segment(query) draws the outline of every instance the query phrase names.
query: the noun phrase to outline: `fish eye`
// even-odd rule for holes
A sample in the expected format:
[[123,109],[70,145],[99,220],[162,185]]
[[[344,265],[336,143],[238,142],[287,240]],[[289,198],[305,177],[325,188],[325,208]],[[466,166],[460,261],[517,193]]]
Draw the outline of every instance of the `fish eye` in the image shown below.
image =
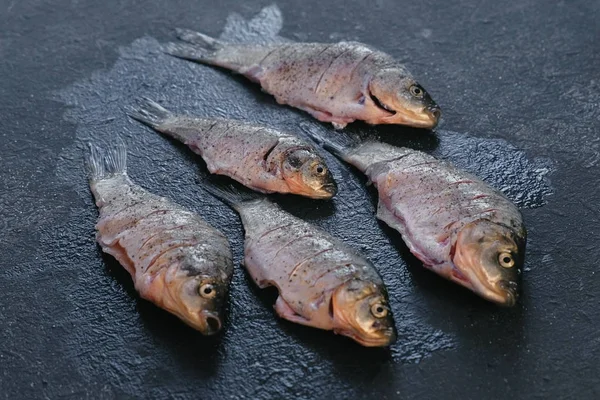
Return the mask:
[[505,268],[512,268],[515,264],[513,257],[510,253],[506,252],[503,252],[499,254],[498,259],[500,265]]
[[371,313],[377,318],[383,318],[387,316],[388,314],[388,308],[382,304],[381,303],[377,303],[371,306]]
[[327,169],[324,165],[320,164],[317,164],[315,167],[315,172],[319,175],[324,175],[326,173]]
[[199,294],[203,297],[209,299],[210,299],[215,297],[217,293],[215,288],[212,284],[208,283],[200,286],[199,290]]
[[413,86],[410,86],[409,90],[412,95],[417,98],[422,98],[424,95],[424,90],[420,88],[420,87],[416,85],[411,85]]

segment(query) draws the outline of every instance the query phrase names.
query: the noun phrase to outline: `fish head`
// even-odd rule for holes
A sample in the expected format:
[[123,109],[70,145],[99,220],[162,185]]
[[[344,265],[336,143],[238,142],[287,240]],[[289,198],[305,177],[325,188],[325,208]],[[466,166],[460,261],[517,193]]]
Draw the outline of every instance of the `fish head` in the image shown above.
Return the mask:
[[524,262],[525,244],[525,232],[521,235],[517,235],[512,229],[485,219],[480,219],[467,224],[458,231],[454,248],[453,262],[456,269],[452,272],[451,279],[469,288],[479,295],[488,300],[503,306],[515,306],[518,295],[520,273]]
[[311,150],[304,148],[301,148],[290,151],[283,160],[282,165],[282,174],[292,193],[297,194],[316,199],[331,199],[337,192],[337,185],[332,175],[323,158]]
[[365,106],[368,110],[369,117],[366,121],[373,124],[398,124],[421,128],[432,129],[436,127],[441,116],[441,110],[428,93],[406,70],[398,67],[381,69],[370,78],[365,96]]
[[191,274],[177,267],[177,271],[172,278],[165,277],[165,288],[168,293],[164,296],[163,301],[165,307],[189,325],[205,335],[214,335],[221,330],[228,287],[226,277],[221,278],[213,276]]
[[345,283],[336,289],[332,297],[330,305],[333,318],[334,329],[336,333],[348,336],[364,346],[373,347],[381,347],[388,346],[395,342],[397,336],[393,318],[387,299],[385,288],[363,280],[354,279]]

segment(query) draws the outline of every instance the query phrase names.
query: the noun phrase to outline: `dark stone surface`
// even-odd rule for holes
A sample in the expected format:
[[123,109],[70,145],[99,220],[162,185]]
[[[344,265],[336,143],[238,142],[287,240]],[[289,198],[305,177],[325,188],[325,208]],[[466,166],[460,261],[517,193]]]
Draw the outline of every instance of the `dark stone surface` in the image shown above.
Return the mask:
[[[165,57],[157,51],[158,43],[172,39],[172,27],[181,26],[219,35],[232,11],[249,20],[270,2],[211,2],[166,1],[0,1],[0,298],[0,394],[5,398],[415,398],[451,397],[456,398],[597,398],[600,394],[600,284],[597,269],[600,216],[600,3],[585,0],[553,3],[529,0],[503,5],[493,1],[350,2],[278,2],[284,18],[281,36],[296,40],[326,41],[348,39],[370,43],[404,60],[444,109],[444,120],[435,134],[389,127],[374,129],[358,124],[350,130],[380,132],[386,139],[430,151],[480,175],[521,205],[530,233],[522,299],[514,309],[500,309],[424,270],[408,252],[397,234],[374,220],[374,191],[364,188],[364,178],[327,156],[340,186],[340,196],[330,203],[278,197],[284,208],[325,228],[361,249],[379,267],[389,288],[401,340],[389,350],[363,349],[345,338],[278,320],[272,311],[273,292],[256,290],[240,267],[235,272],[230,301],[230,315],[220,338],[205,338],[136,296],[129,277],[111,257],[103,256],[94,241],[95,210],[81,169],[82,143],[88,139],[108,141],[118,133],[130,147],[130,174],[139,183],[201,213],[230,236],[236,259],[240,260],[242,233],[236,214],[207,195],[196,184],[204,165],[189,150],[126,119],[121,110],[140,95],[152,96],[174,110],[202,115],[229,115],[299,132],[298,126],[329,130],[300,112],[277,105],[254,85],[224,72]],[[229,19],[230,37],[240,37],[273,25],[244,25],[240,19]]]

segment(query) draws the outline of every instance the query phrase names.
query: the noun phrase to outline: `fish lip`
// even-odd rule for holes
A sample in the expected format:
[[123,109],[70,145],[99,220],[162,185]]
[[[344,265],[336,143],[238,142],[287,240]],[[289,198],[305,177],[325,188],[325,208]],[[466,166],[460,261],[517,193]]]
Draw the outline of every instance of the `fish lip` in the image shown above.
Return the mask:
[[396,342],[397,338],[397,334],[394,328],[387,328],[385,333],[375,338],[370,337],[368,338],[360,335],[353,330],[335,330],[335,333],[348,337],[352,339],[361,345],[367,347],[386,347],[391,345]]
[[217,334],[221,330],[222,326],[222,322],[217,313],[205,310],[202,310],[199,314],[202,327],[201,331],[204,335],[209,336]]
[[468,279],[469,285],[465,285],[477,294],[483,298],[500,306],[509,307],[513,307],[516,303],[518,299],[518,285],[515,281],[501,280],[496,283],[485,283],[484,281],[480,280],[476,273],[471,272]]
[[379,110],[388,114],[387,116],[381,118],[385,123],[394,124],[400,123],[419,128],[434,129],[438,124],[441,117],[441,108],[431,100],[431,104],[423,107],[418,111],[409,110],[405,108],[401,110],[395,110],[383,102],[376,96],[373,93],[369,85],[367,89],[368,96],[373,103]]
[[368,93],[369,97],[376,107],[381,110],[389,114],[390,114],[387,118],[394,116],[397,112],[390,107],[388,106],[375,96],[369,88]]
[[333,183],[330,183],[326,184],[321,187],[321,191],[324,191],[326,195],[329,195],[328,199],[336,195],[337,193],[338,187],[337,189],[337,184]]
[[506,306],[511,307],[515,305],[518,299],[518,284],[514,281],[500,280],[497,285],[502,291],[504,295],[504,301],[497,304]]
[[308,194],[306,194],[307,197],[315,199],[330,199],[334,197],[337,193],[337,185],[334,183],[330,184],[328,184],[321,186],[318,190],[314,190]]
[[441,109],[440,107],[436,105],[432,105],[425,108],[424,111],[428,113],[429,114],[432,121],[433,121],[431,129],[435,128],[438,125],[442,115]]
[[418,112],[415,112],[407,109],[402,111],[399,111],[395,114],[382,119],[389,123],[402,123],[417,128],[434,129],[438,125],[441,114],[441,110],[436,106],[432,107],[425,107]]
[[391,326],[384,329],[379,330],[377,336],[373,336],[361,335],[361,331],[352,325],[346,317],[344,312],[336,307],[335,296],[332,299],[332,311],[334,327],[333,332],[350,338],[361,345],[367,347],[387,347],[394,343],[397,339],[397,333],[393,321]]

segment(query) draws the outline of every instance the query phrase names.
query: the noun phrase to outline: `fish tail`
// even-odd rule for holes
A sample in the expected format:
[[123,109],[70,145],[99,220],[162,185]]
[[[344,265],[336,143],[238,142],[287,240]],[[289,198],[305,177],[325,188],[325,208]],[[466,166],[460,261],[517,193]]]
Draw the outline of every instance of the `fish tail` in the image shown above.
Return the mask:
[[229,182],[222,182],[222,179],[219,179],[219,182],[214,182],[218,179],[210,179],[206,178],[202,180],[201,184],[204,189],[213,196],[222,201],[237,211],[240,205],[244,203],[259,200],[262,196],[245,188],[237,184]]
[[328,151],[340,158],[344,159],[351,150],[360,144],[359,138],[338,131],[332,132],[326,137],[323,134],[312,127],[302,126],[303,131],[316,143]]
[[125,175],[127,171],[126,172],[127,162],[127,151],[125,143],[119,138],[115,143],[107,149],[104,159],[105,168],[106,172],[110,175]]
[[176,34],[179,39],[183,41],[200,47],[207,50],[215,51],[223,47],[223,42],[216,39],[207,35],[197,32],[188,29],[176,28]]
[[126,175],[126,164],[127,154],[126,147],[122,140],[118,139],[116,143],[105,150],[101,149],[97,146],[91,143],[88,143],[89,151],[87,155],[85,164],[88,175],[91,182],[95,182],[117,175]]
[[187,44],[173,43],[171,42],[162,47],[165,53],[175,57],[187,60],[203,63],[211,63],[213,58],[214,52],[207,52],[206,50]]
[[176,29],[176,33],[179,39],[187,43],[169,43],[162,48],[164,52],[175,57],[197,62],[210,64],[214,63],[216,52],[223,47],[224,43],[207,35],[189,30],[181,29]]
[[97,181],[103,179],[106,174],[105,171],[103,157],[101,149],[95,145],[88,141],[88,152],[85,159],[85,167],[88,177],[92,181]]
[[175,115],[156,102],[146,97],[142,97],[137,102],[139,107],[127,107],[126,112],[130,117],[154,129],[158,129],[162,125]]

